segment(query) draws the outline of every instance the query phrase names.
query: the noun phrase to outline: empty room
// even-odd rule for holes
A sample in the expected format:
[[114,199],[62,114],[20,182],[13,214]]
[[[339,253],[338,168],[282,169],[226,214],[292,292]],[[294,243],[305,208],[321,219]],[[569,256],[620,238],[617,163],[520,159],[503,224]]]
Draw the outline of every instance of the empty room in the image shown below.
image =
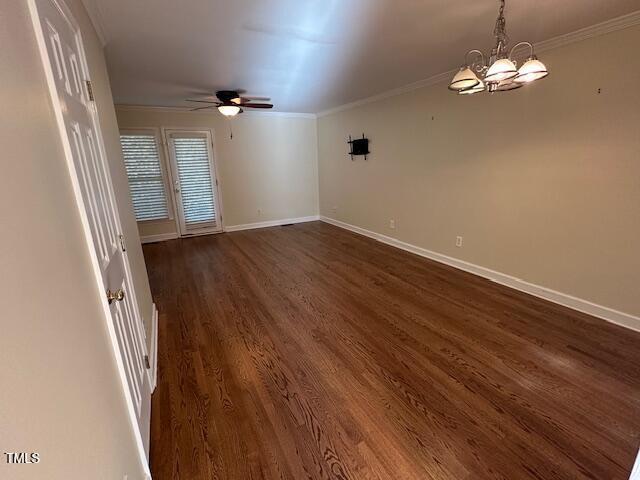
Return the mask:
[[640,2],[636,0],[232,0],[0,0],[0,139],[2,166],[0,196],[0,480],[640,480]]

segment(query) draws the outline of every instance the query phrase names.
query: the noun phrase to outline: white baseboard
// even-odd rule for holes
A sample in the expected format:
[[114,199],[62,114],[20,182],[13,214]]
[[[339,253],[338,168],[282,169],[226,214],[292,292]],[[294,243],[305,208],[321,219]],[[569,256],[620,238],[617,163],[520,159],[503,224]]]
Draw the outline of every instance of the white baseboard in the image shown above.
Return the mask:
[[[225,226],[223,230],[225,232],[233,232],[245,230],[264,228],[284,225],[301,223],[321,220],[318,215],[312,216],[282,219],[246,224],[235,225],[231,226]],[[141,237],[141,243],[145,244],[158,242],[180,238],[179,237],[178,233],[170,233],[166,234],[152,235]]]
[[140,238],[142,244],[145,244],[158,242],[175,239],[179,238],[179,234],[175,233],[162,234],[152,235],[141,237]]
[[158,311],[154,302],[152,304],[151,337],[149,355],[149,360],[151,368],[147,370],[147,373],[152,394],[155,389],[157,384],[158,340]]
[[232,226],[228,226],[224,228],[224,232],[232,232],[244,230],[263,228],[290,224],[294,224],[320,220],[320,218],[317,214],[313,216],[302,217],[294,218],[284,219],[269,221],[254,223],[237,225]]
[[421,256],[488,279],[494,282],[573,309],[636,331],[640,331],[640,318],[633,315],[622,312],[603,306],[566,294],[549,289],[506,274],[422,248],[391,237],[324,216],[320,216],[320,220],[338,227],[363,235],[381,242]]

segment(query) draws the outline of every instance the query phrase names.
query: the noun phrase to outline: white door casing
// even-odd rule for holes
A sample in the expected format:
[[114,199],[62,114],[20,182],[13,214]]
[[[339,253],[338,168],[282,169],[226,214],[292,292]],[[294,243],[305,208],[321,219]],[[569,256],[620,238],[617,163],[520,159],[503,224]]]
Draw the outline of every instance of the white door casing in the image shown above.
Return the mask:
[[[172,193],[176,215],[176,223],[180,237],[188,236],[223,232],[222,206],[219,190],[217,170],[213,142],[213,133],[209,130],[204,130],[180,128],[162,128],[167,154]],[[184,166],[184,162],[179,161],[180,152],[196,148],[193,157],[194,162],[201,161],[206,154],[206,169],[198,168],[197,185],[188,185],[190,165]],[[207,201],[211,201],[210,210],[204,214],[205,218],[201,223],[190,221],[190,216],[198,217],[198,213],[188,206],[189,195],[200,189],[200,193],[209,188],[208,196],[196,209],[207,210]],[[193,142],[189,146],[184,142]],[[201,168],[203,163],[198,163]]]
[[[88,68],[79,28],[62,0],[28,0],[31,14],[73,187],[88,246],[99,291],[104,293],[100,296],[122,386],[134,438],[145,474],[150,478],[148,457],[151,389],[146,371],[148,359],[146,349],[145,334],[134,290],[119,217],[91,86]],[[108,292],[115,294],[110,302],[107,298]]]
[[640,480],[640,451],[639,451],[635,462],[630,475],[630,479],[628,480]]

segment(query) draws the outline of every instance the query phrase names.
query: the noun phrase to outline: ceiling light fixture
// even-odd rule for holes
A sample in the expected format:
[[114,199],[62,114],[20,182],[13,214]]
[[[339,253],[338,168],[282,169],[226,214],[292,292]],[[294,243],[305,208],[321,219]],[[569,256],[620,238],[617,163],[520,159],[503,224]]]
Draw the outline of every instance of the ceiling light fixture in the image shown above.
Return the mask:
[[[455,75],[448,88],[461,95],[469,95],[487,91],[491,93],[498,91],[507,91],[519,88],[526,84],[546,77],[549,73],[545,65],[539,61],[535,54],[533,45],[528,42],[519,42],[509,50],[509,39],[506,32],[506,21],[504,16],[505,0],[500,0],[500,8],[494,31],[496,43],[487,60],[483,52],[476,49],[470,50],[465,56],[465,63]],[[529,48],[529,55],[525,61],[518,70],[514,54],[515,50],[523,45]]]
[[224,104],[219,106],[218,105],[218,109],[221,114],[228,117],[232,117],[235,116],[240,113],[241,109],[238,105],[230,104]]

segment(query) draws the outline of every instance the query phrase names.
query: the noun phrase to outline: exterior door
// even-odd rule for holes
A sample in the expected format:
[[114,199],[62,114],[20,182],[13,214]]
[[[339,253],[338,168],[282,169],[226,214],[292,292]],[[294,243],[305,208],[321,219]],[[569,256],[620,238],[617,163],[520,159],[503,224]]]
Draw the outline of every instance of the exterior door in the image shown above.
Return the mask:
[[214,161],[211,131],[164,130],[166,142],[169,151],[170,169],[176,206],[178,227],[181,236],[215,233],[221,232],[223,227],[215,165]]
[[146,370],[148,361],[144,331],[132,284],[129,265],[104,149],[79,29],[67,8],[60,0],[30,0],[30,7],[61,136],[79,209],[88,243],[106,317],[134,433],[145,465],[147,461],[151,390]]

